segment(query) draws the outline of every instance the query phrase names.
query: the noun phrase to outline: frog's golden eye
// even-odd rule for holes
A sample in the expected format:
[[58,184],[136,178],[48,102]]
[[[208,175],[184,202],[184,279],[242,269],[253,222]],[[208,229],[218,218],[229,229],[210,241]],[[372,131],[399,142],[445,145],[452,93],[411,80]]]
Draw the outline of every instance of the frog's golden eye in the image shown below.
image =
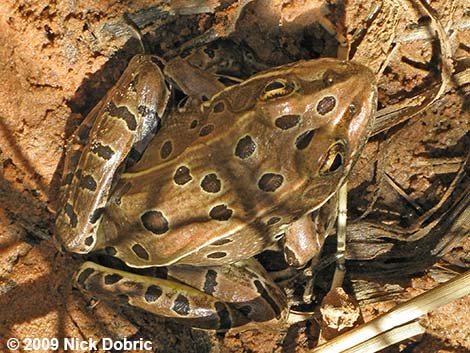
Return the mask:
[[339,80],[339,74],[336,72],[330,69],[329,69],[325,71],[322,78],[325,85],[326,86],[330,86]]
[[288,81],[284,79],[279,78],[269,82],[264,88],[260,97],[263,100],[267,100],[280,97],[286,96],[290,94],[294,91],[295,87],[293,83]]
[[320,175],[326,175],[334,173],[340,169],[341,169],[344,163],[345,149],[345,145],[343,141],[338,141],[332,145],[328,150],[323,160],[319,171]]

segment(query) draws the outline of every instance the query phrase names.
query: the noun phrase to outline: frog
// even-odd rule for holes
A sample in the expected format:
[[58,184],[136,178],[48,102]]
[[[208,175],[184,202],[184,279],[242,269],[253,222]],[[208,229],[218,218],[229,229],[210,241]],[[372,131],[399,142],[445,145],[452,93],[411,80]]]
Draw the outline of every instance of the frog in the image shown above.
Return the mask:
[[[146,311],[162,317],[178,320],[198,329],[223,331],[248,325],[286,319],[289,311],[286,294],[253,256],[281,244],[291,265],[302,266],[313,257],[310,215],[329,202],[347,178],[369,136],[377,103],[377,89],[373,73],[362,64],[330,58],[304,60],[261,71],[242,81],[225,86],[217,76],[186,64],[183,59],[166,62],[154,55],[141,54],[134,57],[116,84],[86,117],[71,138],[65,151],[64,175],[59,195],[54,234],[57,245],[61,251],[85,255],[99,253],[118,259],[124,266],[116,268],[91,261],[84,262],[74,275],[74,285],[85,294],[97,299]],[[181,90],[189,97],[190,104],[175,104],[175,90]]]

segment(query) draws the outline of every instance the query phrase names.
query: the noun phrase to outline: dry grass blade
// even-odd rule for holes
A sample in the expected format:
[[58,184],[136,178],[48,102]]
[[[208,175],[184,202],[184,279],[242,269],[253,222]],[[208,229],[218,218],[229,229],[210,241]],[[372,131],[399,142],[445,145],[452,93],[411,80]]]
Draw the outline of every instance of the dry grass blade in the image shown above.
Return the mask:
[[350,349],[345,350],[341,353],[373,353],[409,338],[425,333],[425,328],[416,322],[412,322],[412,323],[401,326],[386,332],[373,338]]
[[379,317],[330,341],[325,344],[314,349],[311,353],[331,353],[344,352],[385,332],[416,319],[421,316],[444,305],[470,294],[470,270],[437,287],[397,306],[387,313]]

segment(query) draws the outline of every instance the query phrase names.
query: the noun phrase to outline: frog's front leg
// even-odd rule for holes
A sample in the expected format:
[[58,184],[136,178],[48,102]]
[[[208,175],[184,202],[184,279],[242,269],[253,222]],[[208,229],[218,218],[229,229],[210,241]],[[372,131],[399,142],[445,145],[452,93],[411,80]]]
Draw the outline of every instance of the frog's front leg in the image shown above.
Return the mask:
[[111,189],[117,176],[127,161],[141,154],[155,133],[160,119],[164,113],[170,94],[159,66],[159,58],[149,55],[138,55],[131,60],[127,68],[117,83],[90,113],[72,138],[72,146],[66,149],[65,167],[71,171],[65,171],[54,232],[57,240],[65,250],[78,253],[87,253],[93,250],[97,242],[96,232]]
[[286,312],[286,297],[279,288],[269,277],[262,267],[253,258],[245,261],[225,266],[213,267],[197,267],[186,265],[181,265],[168,268],[168,278],[166,279],[137,275],[127,272],[104,267],[91,262],[84,263],[76,274],[75,279],[76,286],[84,292],[94,297],[108,301],[133,306],[164,317],[180,319],[191,326],[206,329],[225,330],[247,324],[251,322],[264,322],[276,319],[283,319]]

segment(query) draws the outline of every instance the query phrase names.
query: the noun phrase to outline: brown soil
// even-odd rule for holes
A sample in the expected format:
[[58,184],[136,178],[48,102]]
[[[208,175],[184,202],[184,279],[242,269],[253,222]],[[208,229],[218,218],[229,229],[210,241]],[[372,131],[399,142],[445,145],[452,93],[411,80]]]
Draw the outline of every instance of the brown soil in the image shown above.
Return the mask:
[[[81,1],[5,0],[0,7],[0,116],[0,352],[8,352],[7,339],[76,337],[82,339],[107,337],[151,340],[156,352],[304,352],[315,346],[318,333],[313,322],[291,329],[282,347],[276,344],[278,333],[267,327],[243,332],[220,335],[193,330],[185,326],[138,312],[94,302],[72,289],[70,277],[82,260],[79,256],[57,253],[51,238],[55,202],[62,168],[64,143],[87,113],[115,82],[131,56],[141,51],[133,33],[122,18],[126,12],[143,31],[152,51],[162,55],[209,29],[249,47],[262,65],[272,66],[307,58],[336,55],[338,41],[317,23],[322,17],[319,3],[299,1],[256,1],[247,5],[235,26],[228,26],[227,18],[235,18],[243,8],[239,3],[207,13],[196,14],[202,7],[195,5],[184,13],[183,5],[202,3],[216,6],[218,2],[180,1],[173,5],[177,15],[162,15],[154,1],[123,2],[97,1]],[[417,218],[416,212],[386,184],[377,184],[377,173],[384,170],[423,210],[428,210],[440,200],[470,148],[469,79],[466,75],[422,113],[388,132],[372,138],[350,179],[351,199],[351,214],[357,216],[365,210],[369,202],[376,200],[371,216],[383,217],[390,224],[397,224],[405,213]],[[437,85],[438,75],[429,75],[425,64],[431,57],[432,47],[421,41],[406,41],[379,81],[381,104],[387,105],[416,92],[416,88]],[[422,321],[428,332],[407,348],[407,352],[470,352],[470,298],[466,297],[427,315]],[[427,21],[407,8],[394,8],[385,6],[370,27],[354,54],[354,59],[377,71],[390,49],[390,40],[395,27],[397,33]],[[470,67],[470,9],[453,1],[442,0],[431,3],[449,33],[456,72],[463,72]],[[363,307],[367,320],[397,303],[439,283],[420,268],[420,274],[400,279],[404,289],[399,299]],[[330,18],[336,21],[338,32],[352,33],[370,11],[352,0],[344,7],[333,4]],[[460,272],[470,263],[467,237],[463,236],[454,253],[446,255],[454,269]]]

